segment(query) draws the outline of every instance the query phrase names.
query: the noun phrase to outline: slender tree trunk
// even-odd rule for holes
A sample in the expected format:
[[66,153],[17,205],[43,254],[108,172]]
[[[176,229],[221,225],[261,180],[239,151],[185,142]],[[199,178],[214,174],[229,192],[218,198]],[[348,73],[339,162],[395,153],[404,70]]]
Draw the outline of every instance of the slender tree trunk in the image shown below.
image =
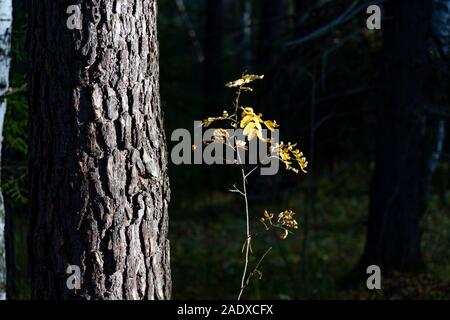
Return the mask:
[[[440,81],[442,93],[441,101],[437,101],[438,106],[448,106],[450,99],[449,91],[450,89],[450,25],[450,0],[433,0],[433,38],[435,45],[435,51],[438,53],[435,55],[437,62],[437,72]],[[446,144],[450,147],[450,142],[447,138]],[[444,135],[443,140],[445,137],[445,127],[443,127]],[[450,173],[448,179],[450,186]],[[443,122],[442,118],[439,122]]]
[[[167,171],[167,158],[159,93],[159,59],[156,22],[157,12],[156,0],[75,0],[81,9],[82,30],[70,30],[65,26],[68,18],[66,1],[48,0],[29,0],[29,22],[28,28],[30,129],[29,155],[30,203],[31,210],[30,257],[33,297],[43,299],[167,299],[171,297],[171,282],[169,260],[169,242],[167,238],[169,189]],[[69,276],[66,272],[69,265],[79,266],[81,273],[81,288],[76,290],[69,289],[66,283]]]
[[206,109],[217,107],[218,102],[220,104],[224,86],[223,73],[223,61],[222,57],[223,47],[223,35],[224,13],[224,0],[205,0],[206,11],[205,14],[205,26],[204,63],[204,85],[206,101]]
[[277,54],[277,50],[280,50],[282,43],[283,37],[286,37],[288,28],[288,9],[286,0],[279,0],[275,1],[271,0],[261,0],[260,14],[261,24],[259,35],[259,42],[260,44],[258,56],[258,62],[261,66],[266,68],[276,62]]
[[[204,56],[203,51],[198,40],[197,33],[196,33],[193,25],[187,11],[183,0],[175,0],[176,6],[187,32],[192,43],[192,45],[196,52],[197,56],[198,62],[201,63],[204,61]],[[167,17],[167,13],[166,11],[166,15]]]
[[295,6],[294,28],[294,37],[299,37],[305,34],[307,26],[305,24],[305,15],[307,14],[308,10],[310,10],[313,5],[313,1],[309,0],[295,0],[294,4]]
[[386,20],[384,30],[384,46],[381,85],[381,99],[378,111],[377,125],[376,164],[371,193],[367,237],[365,251],[361,263],[363,270],[369,265],[378,264],[384,272],[390,269],[405,270],[415,270],[421,267],[422,263],[419,222],[421,217],[420,196],[423,172],[422,167],[424,144],[424,106],[423,89],[431,14],[431,0],[398,0],[386,2],[385,11]]
[[444,55],[449,59],[450,53],[450,0],[433,0],[433,32],[437,39]]
[[[10,55],[11,43],[12,10],[12,4],[11,0],[0,0],[0,100],[0,160],[1,158],[1,145],[3,138],[3,129],[5,113],[6,113],[7,103],[5,95],[9,88]],[[5,209],[3,196],[0,189],[0,300],[6,299],[6,265],[5,242],[5,235],[4,231],[5,223]]]
[[245,0],[240,3],[241,17],[240,46],[240,53],[239,55],[241,67],[244,70],[251,70],[252,54],[252,4],[251,0]]
[[423,153],[424,159],[423,168],[423,172],[421,196],[421,214],[423,215],[426,211],[432,190],[432,185],[433,177],[438,167],[443,149],[445,138],[445,121],[436,117],[431,116],[427,116],[425,134],[425,148]]
[[[21,278],[21,264],[27,266],[26,252],[19,253],[19,259],[16,255],[16,243],[15,239],[25,239],[27,235],[20,231],[27,228],[24,226],[20,229],[21,224],[16,222],[18,216],[26,213],[26,204],[22,202],[18,205],[16,201],[7,195],[4,200],[5,202],[5,242],[7,279],[6,288],[6,294],[9,300],[18,298],[17,283],[20,276]],[[24,43],[23,27],[26,19],[26,3],[22,0],[12,0],[12,18],[11,47],[22,48]],[[11,57],[10,76],[13,77],[17,74],[24,74],[27,68],[26,63],[23,63],[24,58],[21,57],[22,52],[11,50]],[[14,148],[10,148],[4,151],[1,156],[4,166],[15,166],[18,162],[23,163],[23,158],[26,153],[18,153]],[[10,172],[6,178],[14,176],[15,173]],[[8,115],[14,115],[14,112],[8,112]],[[22,269],[22,274],[28,271]]]
[[[436,70],[437,77],[440,85],[435,86],[437,94],[433,94],[432,101],[433,105],[441,108],[445,110],[450,102],[448,91],[450,88],[449,82],[450,78],[450,66],[449,62],[450,56],[450,0],[432,0],[433,4],[432,23],[433,41],[432,54],[433,60]],[[444,145],[446,132],[445,123],[444,119],[431,115],[427,115],[426,124],[425,141],[424,164],[423,190],[422,197],[422,211],[425,213],[427,207],[430,194],[431,194],[433,177],[438,167]]]

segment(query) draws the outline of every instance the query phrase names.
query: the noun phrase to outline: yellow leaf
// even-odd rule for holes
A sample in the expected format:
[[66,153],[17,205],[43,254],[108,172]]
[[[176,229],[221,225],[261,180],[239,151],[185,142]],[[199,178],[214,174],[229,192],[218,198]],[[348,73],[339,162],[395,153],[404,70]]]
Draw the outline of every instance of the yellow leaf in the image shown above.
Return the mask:
[[245,82],[244,79],[240,79],[226,83],[226,86],[229,87],[237,87],[241,86],[246,83]]
[[252,121],[253,117],[251,115],[248,115],[244,116],[240,123],[240,127],[242,128],[246,127],[248,123]]
[[255,80],[259,80],[264,78],[264,75],[258,75],[248,74],[244,74],[241,79],[240,79],[226,83],[226,86],[229,87],[241,87],[240,89],[247,91],[252,91],[253,89],[249,87],[242,87],[242,86],[251,82]]
[[251,82],[255,80],[260,80],[264,78],[264,75],[247,74],[244,74],[242,78],[247,83]]
[[256,134],[256,130],[257,131],[255,128],[256,126],[255,122],[251,122],[247,124],[243,131],[243,134],[248,137],[248,140],[252,140]]
[[283,230],[280,235],[280,239],[282,239],[282,240],[286,239],[289,233],[288,230],[284,229]]
[[242,110],[243,108],[243,113],[248,114],[254,114],[254,112],[253,108],[249,107],[243,107]]
[[271,131],[272,131],[279,126],[278,125],[276,122],[276,121],[267,120],[265,121],[264,122],[265,126]]

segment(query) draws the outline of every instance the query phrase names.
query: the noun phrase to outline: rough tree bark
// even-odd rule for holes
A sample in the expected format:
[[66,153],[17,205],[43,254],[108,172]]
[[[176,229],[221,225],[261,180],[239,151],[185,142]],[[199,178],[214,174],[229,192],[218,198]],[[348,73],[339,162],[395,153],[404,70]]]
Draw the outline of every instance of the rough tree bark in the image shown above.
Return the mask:
[[[0,160],[1,158],[1,145],[3,138],[3,128],[5,113],[6,113],[7,103],[5,96],[9,88],[10,55],[11,43],[12,10],[12,0],[0,0],[0,100]],[[5,223],[5,209],[3,200],[3,196],[0,189],[0,300],[6,299],[6,266],[5,243],[5,235],[4,231]]]
[[422,152],[424,148],[424,102],[423,93],[424,71],[427,61],[426,56],[431,18],[431,0],[417,0],[411,1],[400,0],[386,2],[384,14],[387,18],[383,30],[384,37],[380,99],[377,121],[376,163],[371,192],[367,235],[365,251],[360,264],[362,272],[368,265],[377,264],[385,271],[392,269],[401,270],[415,270],[421,267],[422,263],[419,222],[421,217],[420,196],[422,177]]
[[[169,186],[167,172],[167,157],[159,94],[159,74],[156,18],[157,12],[156,0],[83,0],[71,1],[82,10],[82,30],[70,30],[66,27],[68,2],[60,0],[28,0],[29,24],[28,28],[30,129],[29,154],[30,202],[31,209],[30,258],[33,297],[41,299],[167,299],[171,297],[171,282],[169,262],[168,215]],[[81,289],[70,291],[66,285],[66,270],[69,265],[78,265],[81,270]]]

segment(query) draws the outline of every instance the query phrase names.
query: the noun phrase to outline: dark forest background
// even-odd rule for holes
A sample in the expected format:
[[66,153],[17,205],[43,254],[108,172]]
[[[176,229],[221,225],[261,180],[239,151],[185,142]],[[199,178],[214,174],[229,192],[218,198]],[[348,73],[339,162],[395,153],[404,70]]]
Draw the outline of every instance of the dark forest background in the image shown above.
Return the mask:
[[[255,244],[256,258],[270,246],[274,248],[262,267],[263,277],[252,282],[246,298],[305,299],[383,299],[450,298],[450,150],[447,138],[449,110],[448,56],[433,29],[433,1],[274,0],[159,0],[160,83],[167,137],[177,128],[193,129],[193,121],[220,113],[232,104],[233,92],[224,86],[225,82],[237,79],[245,71],[265,75],[265,79],[255,84],[255,92],[248,96],[248,102],[265,115],[281,124],[281,134],[289,141],[298,141],[309,161],[309,173],[296,175],[282,171],[274,177],[253,179],[250,187],[253,229],[261,228],[257,219],[265,209],[291,208],[298,212],[300,227],[296,234],[282,242],[275,236],[268,236]],[[235,298],[240,284],[241,250],[245,222],[240,198],[226,191],[240,178],[232,166],[172,166],[169,171],[171,183],[170,232],[174,298],[204,299]],[[26,9],[23,0],[14,0],[13,50],[11,80],[15,93],[9,96],[2,155],[2,185],[7,213],[8,290],[10,298],[25,299],[30,297],[26,247],[27,221],[27,176]],[[367,291],[365,269],[368,264],[381,264],[383,290]],[[382,30],[367,30],[366,7],[375,2],[383,6]]]

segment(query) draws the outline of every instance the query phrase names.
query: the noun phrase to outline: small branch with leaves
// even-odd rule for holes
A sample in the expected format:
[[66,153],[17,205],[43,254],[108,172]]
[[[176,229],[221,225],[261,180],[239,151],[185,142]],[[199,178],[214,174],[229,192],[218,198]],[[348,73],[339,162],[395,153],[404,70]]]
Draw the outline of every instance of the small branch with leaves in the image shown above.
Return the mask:
[[[302,152],[294,144],[281,142],[273,143],[271,139],[264,137],[263,126],[273,132],[279,125],[273,120],[264,120],[262,113],[256,113],[252,107],[244,107],[240,105],[240,98],[243,93],[253,92],[253,88],[249,85],[254,81],[264,79],[263,75],[243,74],[240,79],[227,83],[227,87],[236,89],[236,96],[233,104],[235,109],[231,114],[224,110],[221,116],[209,117],[202,121],[202,126],[206,128],[216,123],[223,122],[235,129],[240,128],[243,132],[244,139],[240,138],[236,134],[231,134],[223,127],[215,128],[212,139],[202,142],[205,144],[220,143],[234,150],[238,157],[232,162],[240,167],[241,177],[241,183],[239,187],[235,185],[228,191],[238,194],[243,197],[245,208],[245,237],[242,248],[244,263],[239,293],[237,299],[241,299],[245,290],[249,285],[252,278],[256,276],[263,277],[260,267],[272,248],[267,249],[254,268],[249,273],[250,256],[253,252],[252,241],[258,234],[252,234],[250,228],[250,214],[248,196],[248,179],[260,166],[256,166],[247,171],[241,156],[242,151],[248,151],[247,144],[254,139],[258,139],[269,144],[269,157],[275,158],[284,163],[286,169],[297,173],[301,171],[305,173],[308,163]],[[260,220],[264,227],[264,231],[276,230],[283,241],[293,230],[298,228],[298,222],[294,219],[295,213],[291,210],[285,210],[276,215],[265,210]]]

